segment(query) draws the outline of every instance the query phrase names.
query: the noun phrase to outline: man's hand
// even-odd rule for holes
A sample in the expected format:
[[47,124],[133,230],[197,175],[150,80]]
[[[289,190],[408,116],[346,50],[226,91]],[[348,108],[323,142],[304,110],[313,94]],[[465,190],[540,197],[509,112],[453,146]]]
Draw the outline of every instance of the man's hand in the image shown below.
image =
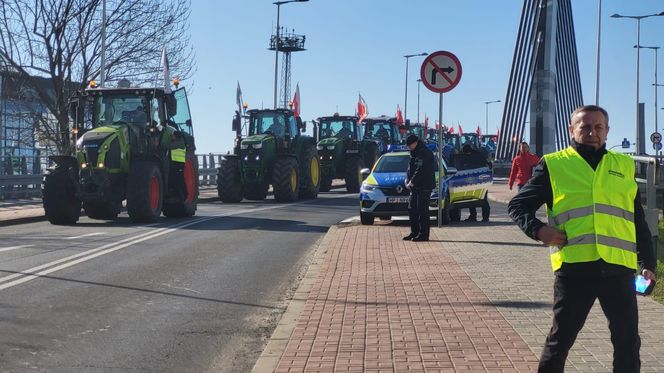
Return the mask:
[[642,272],[642,276],[649,280],[656,280],[655,275],[655,273],[650,270],[646,269],[643,269]]
[[537,238],[541,241],[548,246],[555,246],[560,247],[564,246],[567,242],[567,238],[565,232],[562,231],[550,226],[544,225],[537,232]]

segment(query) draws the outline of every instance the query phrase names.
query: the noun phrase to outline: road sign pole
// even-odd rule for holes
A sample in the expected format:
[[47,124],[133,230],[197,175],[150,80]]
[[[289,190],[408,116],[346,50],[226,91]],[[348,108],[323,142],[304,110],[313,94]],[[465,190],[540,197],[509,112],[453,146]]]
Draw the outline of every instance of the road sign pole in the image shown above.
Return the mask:
[[438,146],[438,159],[439,163],[438,172],[438,215],[438,228],[442,227],[442,207],[443,195],[442,191],[443,179],[442,168],[443,160],[442,151],[444,143],[443,140],[443,123],[442,119],[443,103],[443,93],[439,93],[439,123]]

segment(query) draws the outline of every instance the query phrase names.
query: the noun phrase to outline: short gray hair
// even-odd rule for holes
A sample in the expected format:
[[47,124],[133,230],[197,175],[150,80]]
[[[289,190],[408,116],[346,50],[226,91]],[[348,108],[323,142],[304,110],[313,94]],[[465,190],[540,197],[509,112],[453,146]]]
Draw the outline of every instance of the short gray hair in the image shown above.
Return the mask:
[[603,108],[599,106],[595,105],[583,105],[585,106],[580,106],[575,109],[572,113],[570,117],[570,121],[569,124],[573,126],[573,121],[575,116],[579,113],[582,112],[587,112],[598,111],[602,113],[606,119],[606,124],[608,128],[609,122],[609,116],[607,111]]

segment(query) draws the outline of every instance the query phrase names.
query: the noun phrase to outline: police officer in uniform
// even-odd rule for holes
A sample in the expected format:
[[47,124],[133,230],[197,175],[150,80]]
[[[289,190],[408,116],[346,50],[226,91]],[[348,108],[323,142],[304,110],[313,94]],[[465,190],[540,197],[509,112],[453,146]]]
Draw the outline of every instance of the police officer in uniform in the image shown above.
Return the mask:
[[[634,161],[626,155],[606,150],[609,117],[602,107],[588,105],[576,109],[570,117],[569,132],[572,139],[570,147],[544,156],[530,179],[508,205],[509,215],[528,236],[549,246],[551,263],[555,275],[553,309],[553,325],[546,339],[539,366],[539,372],[563,372],[566,358],[596,298],[608,320],[614,352],[613,372],[640,372],[638,317],[634,281],[634,275],[637,270],[646,278],[655,280],[655,260],[651,240],[635,179]],[[547,204],[548,226],[536,218],[536,212],[543,203]]]
[[435,159],[433,154],[416,135],[412,134],[406,138],[406,144],[410,150],[410,158],[409,167],[407,173],[406,185],[410,190],[410,199],[408,208],[411,227],[411,233],[403,238],[403,240],[422,241],[429,241],[430,226],[429,205],[431,192],[435,186]]

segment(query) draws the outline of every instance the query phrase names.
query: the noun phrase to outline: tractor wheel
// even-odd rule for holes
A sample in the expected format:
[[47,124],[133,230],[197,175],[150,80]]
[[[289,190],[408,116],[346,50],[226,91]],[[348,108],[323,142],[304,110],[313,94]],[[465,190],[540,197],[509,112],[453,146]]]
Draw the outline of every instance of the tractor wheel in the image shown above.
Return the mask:
[[264,200],[268,194],[269,184],[258,182],[260,183],[245,184],[243,192],[244,198],[251,200]]
[[374,218],[373,214],[360,212],[360,216],[361,224],[364,225],[373,225],[374,223]]
[[299,192],[298,165],[296,158],[286,157],[281,157],[275,161],[273,173],[273,180],[272,184],[274,189],[274,197],[277,202],[293,202],[297,200]]
[[299,198],[316,198],[320,189],[320,161],[318,155],[317,149],[315,144],[304,145],[299,162],[300,169],[299,170],[300,179],[299,194]]
[[132,222],[155,222],[161,214],[164,189],[162,174],[159,168],[154,162],[146,161],[138,161],[131,165],[128,177],[127,196],[127,210]]
[[87,216],[92,219],[101,220],[115,220],[121,209],[122,203],[121,201],[111,201],[107,202],[83,202],[83,208]]
[[175,200],[171,199],[163,202],[163,214],[167,217],[189,217],[194,215],[197,209],[197,204],[199,193],[198,160],[196,156],[193,152],[187,152],[183,173],[186,192],[186,196],[184,200]]
[[361,171],[364,167],[364,163],[360,158],[356,157],[350,157],[346,159],[345,170],[345,178],[346,188],[349,193],[358,193],[362,182],[362,178]]
[[376,144],[372,142],[367,145],[364,156],[363,157],[366,168],[367,167],[371,169],[379,157],[380,156],[378,148]]
[[325,176],[324,178],[322,175],[320,183],[320,192],[328,192],[331,190],[332,180],[334,180],[330,177]]
[[76,223],[80,216],[81,202],[76,195],[77,181],[75,170],[69,167],[60,166],[53,169],[48,169],[43,177],[42,192],[43,205],[46,216],[50,223],[57,225],[67,225]]
[[235,158],[225,158],[221,163],[217,173],[217,188],[219,197],[223,203],[239,203],[242,199],[242,187],[240,178],[239,159]]

